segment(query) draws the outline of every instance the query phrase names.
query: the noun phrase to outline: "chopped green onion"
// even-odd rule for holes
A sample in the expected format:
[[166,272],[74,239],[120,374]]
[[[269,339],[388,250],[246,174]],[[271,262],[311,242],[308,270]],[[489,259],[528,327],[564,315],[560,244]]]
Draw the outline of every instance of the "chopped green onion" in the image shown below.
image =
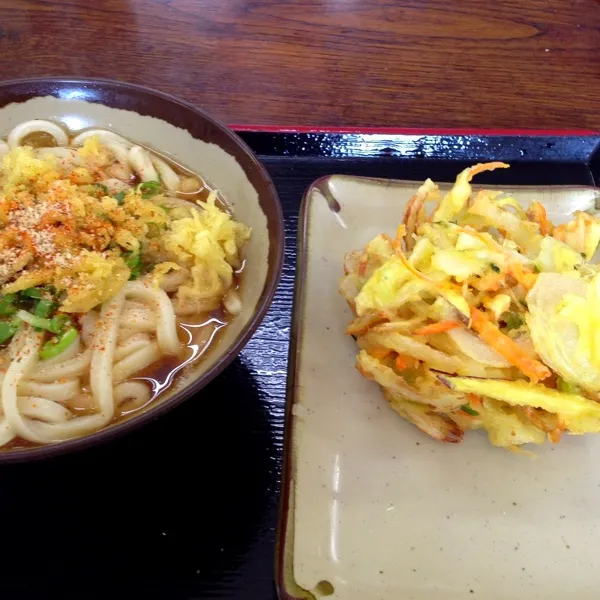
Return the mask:
[[0,298],[0,316],[9,316],[15,313],[17,309],[14,305],[16,298],[16,294],[6,294]]
[[479,416],[479,412],[475,411],[469,404],[465,404],[460,406],[461,410],[468,414],[472,416]]
[[142,272],[140,267],[135,267],[137,268],[132,269],[130,274],[129,281],[131,281],[135,280],[141,276]]
[[37,302],[34,312],[35,316],[43,318],[47,318],[56,310],[57,304],[51,300],[41,299]]
[[117,201],[119,205],[124,205],[125,191],[120,191],[113,196]]
[[147,199],[159,194],[162,190],[161,183],[154,181],[147,181],[149,182],[144,182],[135,187],[135,191],[141,193],[142,199]]
[[78,335],[78,331],[73,327],[68,329],[59,337],[55,336],[45,343],[43,345],[40,351],[39,355],[41,359],[46,360],[56,357],[66,350],[76,339]]
[[71,318],[65,314],[60,314],[53,317],[50,321],[49,331],[53,333],[59,334],[67,328],[73,325]]
[[17,318],[29,324],[34,327],[46,330],[50,330],[51,322],[49,319],[39,317],[28,312],[24,310],[19,310],[16,315]]
[[93,185],[98,188],[102,191],[104,195],[108,196],[109,195],[109,191],[107,186],[103,184],[99,183],[94,183]]
[[511,312],[507,315],[505,319],[506,327],[509,330],[516,329],[520,327],[524,322],[523,318],[520,314]]
[[40,288],[35,287],[33,288],[28,288],[20,292],[21,295],[30,298],[37,299],[41,299],[43,294],[43,290]]
[[124,254],[124,259],[127,266],[132,269],[140,265],[140,254],[136,252],[131,252],[129,253]]
[[491,262],[490,266],[493,271],[497,273],[500,273],[500,267],[492,263]]
[[15,320],[10,321],[4,321],[0,322],[0,343],[4,343],[9,339],[15,334],[19,327],[19,322]]
[[164,204],[161,204],[159,205],[167,214],[171,211],[171,207],[168,206]]
[[37,299],[41,299],[45,296],[55,296],[56,292],[55,288],[51,286],[42,286],[36,287],[28,288],[19,292],[22,297]]

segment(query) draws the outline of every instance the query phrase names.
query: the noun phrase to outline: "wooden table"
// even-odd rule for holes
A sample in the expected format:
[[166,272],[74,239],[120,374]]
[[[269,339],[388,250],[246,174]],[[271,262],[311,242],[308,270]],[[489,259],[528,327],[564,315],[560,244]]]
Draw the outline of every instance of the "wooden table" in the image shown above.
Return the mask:
[[594,0],[273,0],[0,0],[0,76],[5,79],[31,76],[64,75],[113,78],[153,86],[203,106],[228,123],[295,125],[500,128],[600,128],[600,4]]

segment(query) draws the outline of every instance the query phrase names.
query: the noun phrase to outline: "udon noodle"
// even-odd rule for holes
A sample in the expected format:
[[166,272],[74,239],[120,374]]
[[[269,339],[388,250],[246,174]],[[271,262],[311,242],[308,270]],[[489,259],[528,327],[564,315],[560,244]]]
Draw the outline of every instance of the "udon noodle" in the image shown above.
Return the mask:
[[[243,248],[250,236],[250,228],[234,220],[223,199],[199,176],[151,150],[110,131],[96,128],[73,135],[54,122],[35,120],[17,125],[0,144],[0,437],[0,447],[28,444],[48,444],[89,434],[152,402],[172,380],[175,373],[204,351],[218,329],[242,310],[237,288],[243,263]],[[148,376],[163,365],[169,373],[164,378]]]

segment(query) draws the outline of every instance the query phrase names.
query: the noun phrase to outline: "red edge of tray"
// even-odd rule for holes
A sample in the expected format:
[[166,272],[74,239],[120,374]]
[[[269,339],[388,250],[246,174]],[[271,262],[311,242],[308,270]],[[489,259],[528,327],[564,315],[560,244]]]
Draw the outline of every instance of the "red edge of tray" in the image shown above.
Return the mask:
[[232,124],[228,126],[235,131],[242,132],[249,132],[315,134],[371,134],[394,135],[471,135],[494,136],[584,136],[599,135],[600,132],[586,129],[487,129],[465,128],[406,128],[384,127],[341,127],[319,126],[289,126],[267,125]]

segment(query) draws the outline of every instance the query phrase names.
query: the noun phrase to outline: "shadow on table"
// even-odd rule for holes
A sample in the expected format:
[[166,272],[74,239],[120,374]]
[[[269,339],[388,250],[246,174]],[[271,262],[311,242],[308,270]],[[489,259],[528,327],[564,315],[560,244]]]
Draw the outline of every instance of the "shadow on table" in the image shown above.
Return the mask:
[[[0,599],[9,600],[16,598],[79,598],[161,598],[173,600],[201,597],[238,596],[244,556],[270,521],[276,504],[277,466],[268,411],[261,403],[256,383],[239,359],[202,392],[156,422],[110,445],[49,461],[0,468],[0,506],[3,516],[3,558],[0,564]],[[273,565],[272,546],[266,543],[263,560]],[[248,574],[243,575],[244,586],[248,586]]]

